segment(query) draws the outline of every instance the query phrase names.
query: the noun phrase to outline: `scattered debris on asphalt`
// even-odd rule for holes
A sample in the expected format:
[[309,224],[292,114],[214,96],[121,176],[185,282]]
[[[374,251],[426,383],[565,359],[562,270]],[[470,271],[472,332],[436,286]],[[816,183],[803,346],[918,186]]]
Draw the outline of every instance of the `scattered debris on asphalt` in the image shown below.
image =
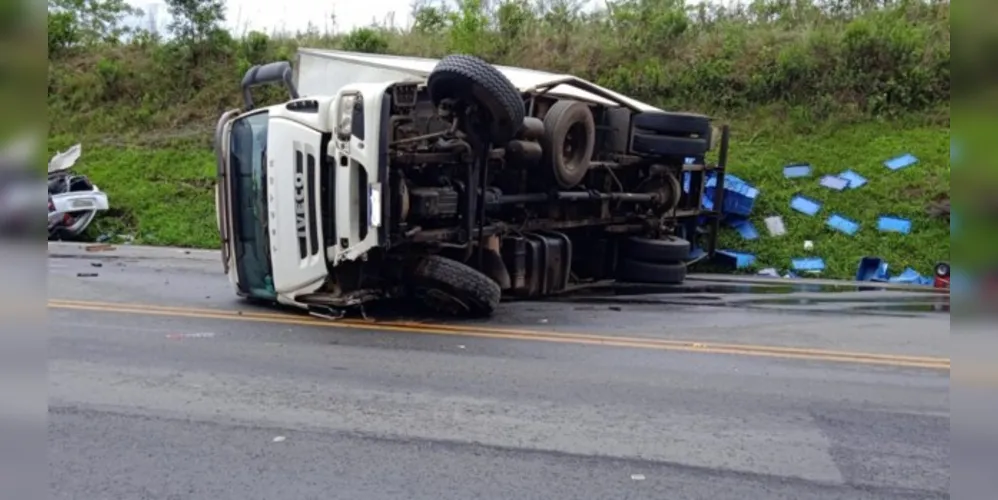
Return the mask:
[[98,273],[89,273],[79,272],[78,274],[77,272],[77,277],[83,278],[87,278],[98,277]]
[[113,245],[107,244],[95,244],[93,245],[89,245],[85,247],[85,251],[90,252],[109,251],[117,249]]

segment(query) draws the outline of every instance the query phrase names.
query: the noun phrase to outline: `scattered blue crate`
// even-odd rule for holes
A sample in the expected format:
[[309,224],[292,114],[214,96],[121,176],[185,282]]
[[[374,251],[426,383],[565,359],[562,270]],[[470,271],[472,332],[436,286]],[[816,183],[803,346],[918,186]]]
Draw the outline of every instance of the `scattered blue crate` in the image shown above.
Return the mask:
[[839,174],[838,177],[846,180],[849,182],[848,189],[855,189],[861,187],[867,183],[867,179],[855,172],[851,170],[847,170]]
[[742,219],[738,219],[729,224],[739,233],[743,239],[750,240],[754,240],[759,238],[759,233],[750,221]]
[[749,253],[730,250],[718,250],[715,255],[718,262],[728,267],[732,267],[736,269],[741,269],[752,266],[756,260],[756,255]]
[[917,163],[918,159],[914,156],[910,154],[906,154],[890,159],[884,162],[885,166],[891,170],[898,170],[909,167]]
[[909,267],[904,270],[901,274],[889,278],[888,281],[892,283],[914,284],[919,285],[933,285],[934,281],[933,279],[922,275],[915,270]]
[[820,180],[820,185],[824,187],[838,191],[844,190],[850,185],[850,181],[846,179],[837,176],[827,175]]
[[808,164],[791,164],[784,167],[783,171],[784,173],[784,177],[788,179],[808,177],[812,174],[812,167]]
[[[746,217],[752,213],[755,201],[759,194],[759,190],[743,180],[731,174],[726,174],[724,180],[725,185],[724,202],[720,212],[726,215]],[[714,210],[713,202],[717,183],[716,175],[711,174],[705,183],[703,202],[703,207],[708,210]]]
[[796,195],[791,199],[790,208],[806,215],[813,216],[819,212],[821,208],[821,204],[816,201],[801,195]]
[[809,257],[807,258],[796,258],[791,260],[791,267],[794,271],[803,272],[819,272],[825,270],[825,264],[823,259],[815,257]]
[[881,216],[878,220],[878,230],[882,232],[895,232],[903,234],[909,234],[912,228],[912,223],[910,220],[891,216]]
[[878,257],[865,257],[860,260],[857,271],[856,277],[856,281],[878,281],[882,282],[888,280],[888,263]]
[[827,219],[826,224],[833,229],[851,236],[855,234],[859,230],[860,226],[857,222],[846,218],[838,214],[833,214]]

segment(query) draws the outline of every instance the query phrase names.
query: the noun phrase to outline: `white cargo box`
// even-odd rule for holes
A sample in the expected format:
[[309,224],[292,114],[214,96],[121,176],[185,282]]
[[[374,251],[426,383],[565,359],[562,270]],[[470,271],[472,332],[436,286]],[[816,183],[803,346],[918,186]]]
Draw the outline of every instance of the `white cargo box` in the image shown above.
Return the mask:
[[[342,86],[353,83],[375,83],[395,81],[422,81],[426,79],[439,60],[402,56],[380,55],[320,49],[302,48],[298,50],[294,76],[294,81],[301,96],[318,95],[335,95]],[[627,97],[571,75],[563,75],[515,67],[495,66],[521,91],[543,86],[549,82],[571,80],[578,81],[597,88],[625,102],[631,107],[644,111],[662,111],[655,107]],[[619,104],[569,84],[562,83],[547,93],[561,97],[586,101],[609,106],[614,106]]]

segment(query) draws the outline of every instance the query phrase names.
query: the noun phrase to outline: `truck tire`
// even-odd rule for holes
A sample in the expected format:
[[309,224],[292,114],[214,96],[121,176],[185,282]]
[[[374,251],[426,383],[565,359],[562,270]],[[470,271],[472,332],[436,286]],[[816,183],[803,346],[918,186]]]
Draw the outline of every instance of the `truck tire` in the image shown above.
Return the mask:
[[683,283],[687,274],[687,266],[683,263],[674,263],[668,264],[643,262],[625,258],[620,261],[617,267],[616,276],[617,281],[636,283],[677,285]]
[[504,145],[511,140],[523,125],[526,112],[521,93],[502,72],[481,59],[467,55],[449,55],[440,60],[429,75],[427,85],[433,103],[438,106],[444,98],[475,102],[490,115],[484,118],[489,124],[490,141],[496,145]]
[[480,317],[490,316],[499,305],[501,294],[500,286],[493,280],[476,270],[460,262],[438,255],[430,255],[420,260],[411,271],[409,285],[413,292],[430,306],[439,311],[463,316]]
[[691,246],[688,240],[672,236],[661,239],[652,239],[637,237],[631,237],[625,240],[621,253],[624,257],[643,262],[652,263],[682,263],[689,259]]
[[649,155],[679,157],[699,157],[705,155],[710,145],[708,138],[700,138],[674,137],[669,136],[635,133],[632,148],[635,153]]
[[595,123],[592,112],[588,105],[579,101],[560,100],[550,107],[543,120],[544,128],[542,139],[544,162],[551,170],[555,180],[562,189],[570,189],[579,184],[584,178],[590,167],[590,161],[595,144]]
[[710,119],[703,115],[683,113],[644,112],[636,115],[633,120],[634,128],[665,135],[688,136],[710,139],[711,131]]

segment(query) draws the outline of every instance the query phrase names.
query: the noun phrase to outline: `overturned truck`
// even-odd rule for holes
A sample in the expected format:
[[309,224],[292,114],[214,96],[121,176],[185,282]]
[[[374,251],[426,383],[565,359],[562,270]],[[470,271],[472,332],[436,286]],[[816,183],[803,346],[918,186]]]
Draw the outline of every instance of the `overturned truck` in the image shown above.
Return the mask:
[[[239,296],[307,308],[346,308],[389,297],[412,296],[443,312],[487,317],[496,309],[501,297],[539,297],[606,280],[667,284],[683,282],[693,240],[709,254],[714,251],[720,213],[703,208],[704,183],[711,171],[716,174],[715,190],[721,197],[728,142],[728,127],[715,128],[705,115],[665,112],[576,77],[489,64],[471,56],[453,55],[439,60],[301,49],[294,67],[284,61],[250,68],[242,82],[244,107],[223,113],[214,137],[218,168],[216,203],[224,269]],[[282,84],[288,97],[281,104],[256,107],[252,88],[268,84]],[[707,164],[707,152],[720,143],[716,163]]]

